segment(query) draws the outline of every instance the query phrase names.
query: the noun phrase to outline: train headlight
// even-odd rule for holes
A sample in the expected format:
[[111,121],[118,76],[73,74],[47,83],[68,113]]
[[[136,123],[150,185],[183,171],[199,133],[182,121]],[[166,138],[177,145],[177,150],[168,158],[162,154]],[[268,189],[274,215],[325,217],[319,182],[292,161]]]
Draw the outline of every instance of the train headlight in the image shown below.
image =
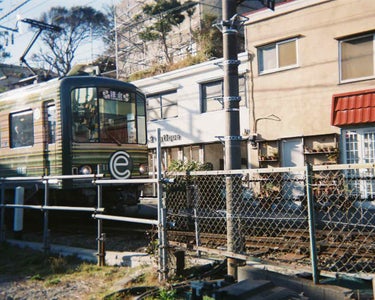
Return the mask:
[[139,173],[142,175],[146,173],[147,171],[148,173],[148,167],[146,165],[142,164],[139,166]]
[[91,166],[87,165],[84,165],[80,167],[79,170],[79,174],[83,175],[87,175],[92,174],[92,170]]

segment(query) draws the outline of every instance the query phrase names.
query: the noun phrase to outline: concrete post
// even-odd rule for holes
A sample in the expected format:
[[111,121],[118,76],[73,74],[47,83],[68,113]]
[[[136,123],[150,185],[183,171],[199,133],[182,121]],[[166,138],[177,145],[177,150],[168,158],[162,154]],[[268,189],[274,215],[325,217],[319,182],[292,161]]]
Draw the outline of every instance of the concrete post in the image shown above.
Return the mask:
[[[24,209],[22,208],[15,208],[14,211],[14,225],[13,227],[15,236],[20,238],[22,236],[23,226],[23,215]],[[16,205],[23,205],[24,203],[24,188],[20,186],[17,186],[15,190],[15,200],[14,200]]]
[[[0,242],[4,242],[5,240],[5,209],[2,205],[0,208]],[[5,204],[5,188],[3,183],[1,183],[1,187],[0,204],[3,205]]]
[[[44,221],[43,224],[43,242],[44,252],[46,256],[49,255],[50,251],[50,240],[49,221],[49,211],[44,209],[43,214]],[[44,206],[48,206],[49,204],[49,184],[48,180],[45,180],[44,183],[45,186],[44,191]]]
[[167,252],[167,246],[166,217],[166,210],[163,199],[162,174],[162,165],[161,161],[162,157],[161,148],[161,131],[159,127],[157,130],[157,177],[158,181],[157,185],[158,207],[158,223],[159,229],[158,227],[159,253],[159,281],[167,280],[168,276],[167,261],[168,261]]
[[[224,94],[223,100],[224,104],[226,128],[225,141],[225,170],[241,169],[241,153],[240,148],[241,138],[240,134],[239,105],[240,99],[239,94],[238,71],[238,66],[240,63],[238,60],[237,38],[238,34],[236,8],[236,0],[222,0],[223,18],[222,24],[223,42],[224,86]],[[240,250],[236,242],[238,240],[236,236],[236,223],[233,218],[235,209],[233,203],[233,186],[231,177],[227,175],[226,182],[226,199],[227,221],[227,248],[228,252],[236,252]],[[232,276],[237,280],[237,269],[238,263],[236,259],[228,257],[228,275]]]
[[309,225],[310,247],[310,253],[312,269],[312,274],[314,283],[317,284],[319,283],[319,278],[317,262],[317,256],[316,243],[315,236],[316,238],[315,229],[315,220],[314,205],[312,187],[312,178],[313,174],[312,171],[312,167],[309,163],[306,166],[306,189],[307,193],[308,215]]

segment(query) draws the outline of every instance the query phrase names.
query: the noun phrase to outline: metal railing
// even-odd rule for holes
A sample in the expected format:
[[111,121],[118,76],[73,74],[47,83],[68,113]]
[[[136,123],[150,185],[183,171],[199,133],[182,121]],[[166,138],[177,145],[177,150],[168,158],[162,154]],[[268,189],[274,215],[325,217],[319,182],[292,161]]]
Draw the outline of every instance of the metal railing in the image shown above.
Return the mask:
[[[48,255],[51,249],[50,244],[49,216],[48,212],[53,210],[70,212],[74,211],[79,212],[92,212],[92,217],[97,220],[97,248],[98,264],[102,266],[105,265],[105,235],[103,232],[102,220],[123,221],[144,224],[156,225],[161,230],[166,227],[162,222],[163,218],[159,215],[157,220],[104,214],[102,191],[103,186],[109,185],[113,186],[115,185],[122,186],[130,184],[141,184],[152,183],[159,185],[159,179],[148,179],[108,180],[102,179],[103,175],[99,174],[94,175],[51,176],[31,177],[16,177],[0,178],[1,193],[0,204],[0,242],[6,241],[5,230],[5,209],[11,209],[15,210],[25,209],[38,210],[43,213],[43,248],[46,255]],[[97,187],[97,202],[95,207],[75,206],[49,205],[50,199],[49,193],[51,181],[54,184],[65,179],[77,180],[91,184],[93,188]],[[20,203],[5,203],[13,201],[13,199],[6,199],[5,194],[5,189],[26,186],[30,187],[30,185],[43,186],[44,197],[42,205],[32,205]],[[164,256],[161,260],[163,264],[159,266],[163,277],[166,277],[166,269],[163,262],[167,260]],[[166,241],[160,239],[159,245],[159,249],[165,249]],[[164,255],[162,250],[159,256]],[[162,208],[157,211],[163,211]],[[159,200],[160,204],[163,201]]]
[[[97,206],[98,207],[58,206],[53,206],[49,205],[50,201],[49,192],[51,183],[56,184],[65,179],[74,179],[82,181],[87,181],[91,182],[97,178],[101,178],[103,176],[99,174],[97,175],[93,175],[51,176],[29,177],[14,177],[0,178],[1,189],[0,210],[0,241],[5,241],[5,209],[10,208],[15,210],[25,209],[38,210],[43,212],[43,248],[46,254],[50,252],[49,222],[49,216],[48,212],[53,210],[85,212],[103,212],[104,208]],[[18,187],[30,187],[30,185],[35,185],[39,190],[39,186],[43,186],[44,195],[43,198],[43,203],[39,205],[31,205],[23,203],[23,198],[18,204],[14,198],[15,204],[5,202],[5,190]]]

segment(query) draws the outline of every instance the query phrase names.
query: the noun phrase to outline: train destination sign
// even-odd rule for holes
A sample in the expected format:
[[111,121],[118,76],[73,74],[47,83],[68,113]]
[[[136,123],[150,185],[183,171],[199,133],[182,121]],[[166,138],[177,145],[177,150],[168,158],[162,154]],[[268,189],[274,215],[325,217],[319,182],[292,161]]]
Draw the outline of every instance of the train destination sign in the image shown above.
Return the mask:
[[104,89],[103,91],[102,89],[102,95],[103,99],[108,100],[123,101],[128,102],[130,99],[130,94],[128,93],[124,93],[120,91],[112,90],[108,89]]

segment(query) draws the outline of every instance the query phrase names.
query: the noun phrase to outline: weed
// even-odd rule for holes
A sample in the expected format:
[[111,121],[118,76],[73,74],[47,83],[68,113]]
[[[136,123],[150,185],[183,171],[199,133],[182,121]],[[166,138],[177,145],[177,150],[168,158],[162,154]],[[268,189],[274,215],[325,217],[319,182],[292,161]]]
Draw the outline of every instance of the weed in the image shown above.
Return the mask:
[[42,281],[45,279],[39,274],[36,274],[32,276],[31,279],[31,280]]
[[68,265],[67,261],[64,257],[60,256],[56,257],[50,257],[49,260],[50,266],[52,273],[62,273],[67,271],[67,267]]
[[47,281],[47,285],[57,285],[61,283],[61,282],[60,278],[53,278]]
[[176,298],[176,290],[171,290],[161,289],[159,293],[159,299],[164,300],[175,300]]

